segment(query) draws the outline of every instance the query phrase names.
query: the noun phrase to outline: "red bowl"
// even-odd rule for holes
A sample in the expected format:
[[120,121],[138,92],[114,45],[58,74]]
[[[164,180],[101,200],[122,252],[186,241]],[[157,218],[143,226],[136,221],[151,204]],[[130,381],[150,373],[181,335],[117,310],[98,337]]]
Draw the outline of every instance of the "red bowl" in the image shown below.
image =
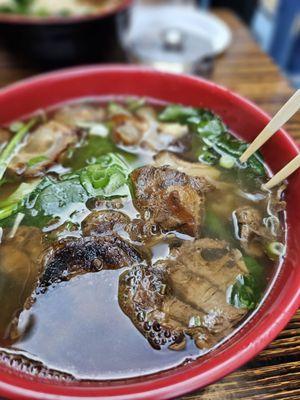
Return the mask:
[[[75,398],[86,399],[90,398],[123,399],[164,399],[178,396],[210,384],[239,367],[253,357],[272,341],[290,320],[300,304],[300,189],[300,171],[290,178],[287,193],[287,254],[284,262],[260,308],[235,335],[207,355],[187,365],[149,376],[119,381],[85,383],[73,382],[68,384],[43,380],[17,372],[4,366],[0,367],[0,396],[22,399],[68,399]],[[149,97],[169,102],[208,107],[218,113],[236,134],[249,142],[257,135],[270,119],[265,113],[248,101],[226,89],[204,80],[186,76],[156,72],[152,70],[135,67],[116,66],[102,67],[93,66],[86,68],[80,68],[51,73],[13,85],[0,91],[0,123],[6,123],[42,108],[46,108],[62,102],[80,98],[113,95],[133,95]],[[272,171],[277,171],[298,154],[298,149],[290,137],[284,131],[280,131],[262,148],[265,158]]]

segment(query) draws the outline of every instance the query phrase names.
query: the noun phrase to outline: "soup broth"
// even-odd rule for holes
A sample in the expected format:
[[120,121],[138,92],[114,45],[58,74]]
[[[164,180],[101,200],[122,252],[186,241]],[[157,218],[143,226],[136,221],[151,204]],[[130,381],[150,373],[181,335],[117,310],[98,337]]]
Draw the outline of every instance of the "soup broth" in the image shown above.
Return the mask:
[[233,334],[257,307],[284,254],[284,186],[267,192],[263,187],[269,174],[260,154],[253,155],[246,164],[241,164],[238,159],[248,145],[234,137],[218,116],[207,110],[175,105],[164,105],[138,98],[80,102],[64,105],[0,129],[0,341],[2,362],[27,372],[60,379],[101,380],[140,376],[168,369],[202,356]]

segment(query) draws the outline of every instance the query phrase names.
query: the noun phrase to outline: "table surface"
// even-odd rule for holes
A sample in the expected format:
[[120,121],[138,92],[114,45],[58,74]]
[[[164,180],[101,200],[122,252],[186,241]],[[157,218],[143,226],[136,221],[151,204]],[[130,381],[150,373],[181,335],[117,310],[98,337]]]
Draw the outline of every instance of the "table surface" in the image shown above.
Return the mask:
[[[201,391],[185,396],[184,400],[205,400],[250,399],[273,400],[277,399],[300,400],[300,310],[286,328],[268,347],[254,359],[242,368],[228,376],[221,381]],[[237,92],[253,101],[263,109],[273,115],[293,92],[287,81],[269,57],[264,54],[252,38],[248,30],[239,19],[230,12],[225,10],[215,10],[216,14],[222,18],[231,28],[233,32],[233,41],[227,52],[217,59],[211,79]],[[22,62],[14,59],[0,47],[0,87],[40,72]],[[300,112],[285,126],[289,133],[300,143]]]

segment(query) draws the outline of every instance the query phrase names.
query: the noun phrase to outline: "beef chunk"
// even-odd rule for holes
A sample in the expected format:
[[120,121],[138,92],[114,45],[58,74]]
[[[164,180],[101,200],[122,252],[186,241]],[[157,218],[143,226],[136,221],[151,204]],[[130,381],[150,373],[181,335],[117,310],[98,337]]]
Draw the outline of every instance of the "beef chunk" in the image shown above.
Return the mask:
[[191,242],[186,242],[179,248],[174,250],[172,256],[169,260],[158,263],[151,267],[140,265],[121,275],[119,293],[119,303],[125,314],[129,316],[135,325],[143,334],[154,348],[159,349],[165,345],[175,350],[185,348],[186,334],[193,338],[197,346],[202,349],[210,348],[229,333],[232,329],[246,314],[248,310],[235,308],[227,302],[227,292],[229,287],[235,283],[237,276],[242,275],[247,275],[248,271],[238,250],[231,249],[226,242],[210,239],[202,239]]
[[120,143],[124,145],[131,146],[138,145],[141,141],[145,133],[149,128],[149,126],[147,122],[135,117],[128,115],[124,114],[120,114],[113,117],[112,119],[114,124],[113,133],[113,137],[115,142]]
[[154,348],[158,350],[165,346],[171,346],[175,344],[181,344],[185,345],[185,339],[182,326],[173,328],[171,324],[165,320],[166,316],[163,310],[165,296],[166,280],[166,270],[164,266],[160,267],[157,263],[154,267],[148,267],[144,265],[138,265],[124,273],[120,278],[119,293],[119,303],[121,308],[126,315],[131,318],[132,322],[140,331]]
[[188,134],[188,127],[177,123],[162,123],[157,121],[157,116],[155,110],[151,107],[142,107],[134,115],[129,112],[125,112],[120,108],[120,112],[113,115],[112,120],[114,124],[113,131],[113,137],[116,142],[128,146],[141,145],[143,148],[154,151],[159,151],[166,148],[177,140]]
[[[27,299],[34,289],[40,270],[41,255],[43,251],[42,234],[39,229],[22,226],[17,231],[13,238],[8,237],[3,239],[0,248],[0,308],[1,312],[0,335],[0,343],[9,344],[18,338],[18,332],[16,328],[18,315],[23,309]],[[5,235],[10,232],[5,231]]]
[[147,166],[138,169],[132,172],[131,177],[134,189],[134,197],[133,201],[135,206],[141,214],[144,220],[151,220],[165,231],[177,230],[195,237],[199,235],[204,214],[204,207],[205,193],[212,190],[213,186],[203,177],[194,177],[167,167],[156,168],[151,166]]
[[100,235],[105,236],[110,235],[115,233],[121,235],[130,223],[130,218],[125,214],[119,211],[109,210],[103,210],[99,211],[94,211],[82,222],[83,236]]
[[264,249],[264,245],[266,242],[274,240],[275,238],[263,223],[263,218],[260,211],[253,207],[249,206],[245,206],[237,209],[233,214],[236,227],[237,235],[242,247],[245,251],[248,254],[255,257],[259,257],[263,255]]
[[68,239],[62,240],[50,249],[44,258],[44,271],[40,279],[39,287],[47,287],[52,284],[71,279],[73,276],[90,272],[97,272],[103,269],[116,269],[131,266],[142,261],[142,257],[135,247],[114,235],[105,237],[98,236],[94,237],[88,237],[80,239]]
[[103,210],[99,211],[95,210],[83,221],[82,228],[84,236],[101,236],[114,235],[131,242],[135,242],[139,247],[143,246],[143,252],[149,256],[151,259],[150,249],[147,250],[144,246],[145,241],[149,247],[162,239],[163,236],[157,226],[151,223],[150,221],[146,222],[140,219],[135,219],[131,220],[128,215],[124,214],[123,212],[112,210]]
[[22,147],[16,156],[12,160],[9,166],[9,170],[19,175],[23,175],[27,177],[33,177],[41,175],[45,169],[55,161],[56,161],[60,154],[64,151],[77,140],[76,132],[67,126],[55,121],[50,121],[40,126],[33,132],[29,135],[26,145]]
[[80,124],[87,123],[98,123],[103,122],[106,116],[106,112],[104,108],[98,107],[97,108],[93,106],[88,104],[84,105],[76,105],[66,106],[58,110],[54,115],[54,120],[69,127],[73,128],[77,128]]
[[269,192],[268,203],[268,210],[270,214],[270,215],[277,216],[286,209],[286,203],[283,199],[285,190],[286,190],[286,185],[282,184],[277,190],[273,190]]
[[237,276],[247,274],[248,270],[243,261],[241,253],[237,250],[232,250],[225,242],[211,239],[203,239],[193,242],[187,242],[178,249],[175,254],[176,257],[170,268],[169,283],[178,297],[197,308],[201,303],[201,309],[208,314],[214,307],[222,308],[223,314],[232,322],[239,318],[241,311],[226,303],[226,292],[229,286],[233,284]]

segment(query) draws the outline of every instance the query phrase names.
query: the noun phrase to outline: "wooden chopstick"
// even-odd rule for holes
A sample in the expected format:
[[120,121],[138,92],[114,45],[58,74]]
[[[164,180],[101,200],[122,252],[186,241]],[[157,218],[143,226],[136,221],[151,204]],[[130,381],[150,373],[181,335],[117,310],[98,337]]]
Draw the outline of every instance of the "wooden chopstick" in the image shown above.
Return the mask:
[[251,155],[252,155],[272,136],[297,112],[300,107],[300,88],[294,94],[277,113],[272,119],[269,123],[262,131],[250,145],[240,158],[240,161],[243,163],[247,161]]
[[273,188],[273,187],[277,185],[288,177],[297,170],[300,166],[300,154],[297,156],[292,160],[274,176],[265,184],[264,183],[263,188],[269,190]]

